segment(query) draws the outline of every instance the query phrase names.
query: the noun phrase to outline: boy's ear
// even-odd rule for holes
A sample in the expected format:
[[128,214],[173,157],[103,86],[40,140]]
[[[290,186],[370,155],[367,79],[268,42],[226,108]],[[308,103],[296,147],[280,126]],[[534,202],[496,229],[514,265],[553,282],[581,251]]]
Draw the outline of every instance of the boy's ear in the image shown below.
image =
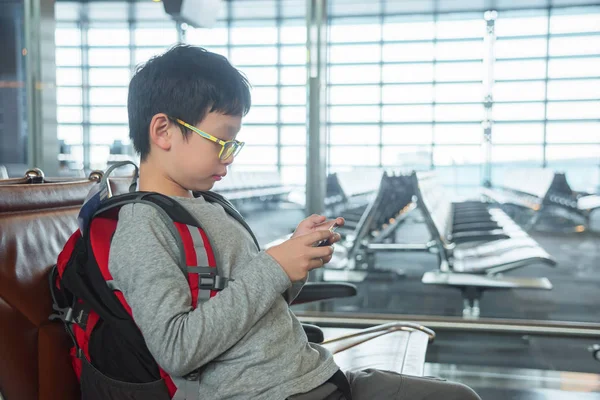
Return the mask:
[[154,115],[150,123],[149,130],[149,136],[151,145],[153,144],[163,150],[168,151],[171,147],[172,132],[173,123],[165,113],[159,113]]

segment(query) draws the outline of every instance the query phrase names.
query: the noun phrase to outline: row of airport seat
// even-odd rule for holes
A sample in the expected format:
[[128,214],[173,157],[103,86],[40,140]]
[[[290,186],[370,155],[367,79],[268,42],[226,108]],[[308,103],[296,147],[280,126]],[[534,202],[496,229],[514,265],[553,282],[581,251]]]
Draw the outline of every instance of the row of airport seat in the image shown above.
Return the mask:
[[271,171],[238,171],[234,169],[230,169],[225,179],[216,183],[213,190],[225,196],[236,205],[250,201],[273,202],[278,202],[286,199],[292,190],[291,186],[282,184],[281,176],[279,172],[275,170]]
[[362,168],[345,171],[341,171],[336,173],[338,181],[345,195],[349,198],[361,195],[369,194],[377,190],[380,182],[383,170],[376,168]]
[[337,173],[332,173],[327,175],[326,180],[326,192],[325,196],[324,203],[326,209],[336,209],[337,207],[346,203],[348,199],[341,186],[338,179]]
[[[45,178],[37,181],[19,182],[12,180],[0,180],[0,283],[0,396],[5,400],[59,399],[66,400],[80,398],[77,381],[70,364],[69,353],[70,341],[61,323],[47,319],[52,312],[48,281],[49,271],[70,234],[77,228],[77,213],[89,191],[98,181],[101,175],[97,173],[84,180],[65,180]],[[408,322],[397,321],[360,331],[354,330],[336,338],[331,337],[332,331],[322,332],[318,327],[306,325],[305,330],[310,340],[321,343],[332,351],[336,360],[343,370],[355,370],[374,365],[406,374],[422,376],[428,343],[436,336],[434,332],[422,326]],[[296,301],[300,303],[356,294],[356,287],[346,284],[313,283],[305,286]],[[113,194],[124,193],[129,190],[130,178],[119,177],[109,180]]]
[[358,168],[347,171],[334,172],[328,175],[326,182],[326,192],[324,204],[328,214],[337,214],[342,210],[349,208],[364,207],[375,192],[377,191],[381,177],[382,170],[378,168]]
[[[547,252],[503,211],[479,200],[452,202],[433,172],[415,172],[411,174],[391,174],[384,172],[376,196],[364,209],[357,225],[346,231],[347,238],[344,242],[347,260],[337,260],[337,265],[331,265],[333,270],[350,269],[358,279],[363,279],[371,274],[392,273],[393,271],[375,267],[375,254],[384,251],[428,251],[437,254],[439,262],[438,270],[426,272],[422,279],[422,283],[454,287],[461,291],[465,306],[463,312],[464,317],[477,317],[479,313],[479,299],[485,290],[512,289],[528,289],[551,290],[552,285],[547,278],[522,278],[504,275],[509,271],[535,264],[555,266],[556,262]],[[420,211],[431,237],[427,243],[392,243],[395,232],[416,208]],[[340,273],[328,272],[324,277],[339,277]]]
[[[444,262],[456,272],[496,274],[527,265],[531,262],[542,262],[552,266],[556,264],[552,257],[503,211],[497,208],[492,208],[486,203],[475,201],[456,203],[451,202],[448,195],[432,173],[414,173],[413,180],[420,208],[425,214],[427,224],[432,234],[440,238],[438,242],[442,245],[446,256]],[[458,244],[486,243],[484,248],[471,245],[465,252],[455,248]],[[507,253],[506,250],[515,250]]]
[[440,266],[438,270],[426,272],[421,280],[425,284],[440,285],[452,287],[461,291],[464,304],[463,313],[464,317],[478,317],[480,313],[479,300],[485,290],[518,289],[551,290],[552,285],[546,277],[527,278],[504,275],[510,270],[540,264],[556,267],[556,261],[532,238],[506,214],[497,208],[490,208],[488,204],[477,201],[452,203],[441,185],[437,183],[433,174],[427,173],[413,173],[413,182],[418,206],[433,237]]
[[584,224],[577,230],[586,230],[589,226],[592,212],[600,208],[600,196],[595,194],[575,192],[570,186],[564,173],[558,172],[545,168],[511,169],[510,178],[506,179],[490,188],[483,188],[483,195],[492,201],[502,205],[529,211],[527,218],[526,228],[532,230],[546,213],[552,214],[556,211],[566,211],[569,216],[574,217]]
[[564,208],[583,217],[585,226],[589,227],[592,212],[596,210],[600,209],[600,195],[584,192],[578,192],[573,190],[568,182],[564,173],[555,172],[552,184],[547,194],[547,202],[552,205]]
[[396,174],[392,171],[384,171],[379,180],[379,187],[373,200],[365,207],[356,224],[351,226],[345,238],[345,242],[348,252],[349,266],[355,268],[357,263],[367,267],[365,273],[369,274],[394,273],[388,270],[375,268],[374,258],[375,248],[389,238],[393,238],[395,231],[402,223],[404,219],[413,208],[412,204],[412,192],[409,181],[403,174]]

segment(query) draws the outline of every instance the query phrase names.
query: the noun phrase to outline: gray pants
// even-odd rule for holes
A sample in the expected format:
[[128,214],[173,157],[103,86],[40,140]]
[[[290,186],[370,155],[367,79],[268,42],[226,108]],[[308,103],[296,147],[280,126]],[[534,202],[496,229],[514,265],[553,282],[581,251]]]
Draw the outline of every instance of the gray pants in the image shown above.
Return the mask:
[[[409,376],[387,371],[372,369],[368,369],[357,372],[347,372],[346,375],[350,384],[353,400],[482,400],[471,388],[462,384],[448,381],[438,378]],[[345,398],[332,383],[326,383],[308,392],[292,396],[288,400],[344,400]]]

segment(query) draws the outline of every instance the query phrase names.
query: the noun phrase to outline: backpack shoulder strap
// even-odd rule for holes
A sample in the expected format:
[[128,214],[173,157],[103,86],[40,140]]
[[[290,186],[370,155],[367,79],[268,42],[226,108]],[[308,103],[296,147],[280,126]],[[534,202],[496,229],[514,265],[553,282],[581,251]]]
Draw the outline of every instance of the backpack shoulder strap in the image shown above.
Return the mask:
[[[146,204],[152,206],[163,216],[166,221],[172,221],[174,224],[166,224],[178,242],[180,267],[187,271],[187,278],[192,297],[192,305],[195,309],[199,300],[207,300],[215,295],[227,286],[228,279],[218,274],[215,256],[207,234],[200,224],[187,209],[174,199],[158,193],[150,192],[134,192],[112,197],[107,200],[97,212],[94,219],[98,216],[112,214],[116,220],[113,209],[119,210],[124,204],[137,203]],[[109,274],[105,274],[108,282],[113,279]]]
[[207,201],[215,203],[220,204],[228,214],[239,222],[250,234],[258,250],[260,250],[260,246],[258,241],[251,229],[246,222],[242,216],[233,205],[230,201],[229,201],[223,196],[217,193],[210,191],[201,191],[199,192],[194,192],[194,196],[198,197],[200,196],[204,197]]

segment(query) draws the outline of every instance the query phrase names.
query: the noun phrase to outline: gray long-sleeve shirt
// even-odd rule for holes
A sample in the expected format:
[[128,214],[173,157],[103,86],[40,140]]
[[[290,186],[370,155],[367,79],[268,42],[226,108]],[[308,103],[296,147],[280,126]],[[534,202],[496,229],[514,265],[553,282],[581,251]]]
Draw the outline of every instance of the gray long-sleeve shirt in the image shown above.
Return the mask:
[[287,301],[296,297],[304,282],[292,284],[278,263],[266,253],[258,251],[249,233],[218,204],[210,203],[201,198],[196,199],[176,198],[202,225],[211,241],[220,274],[234,279],[228,287],[206,302],[200,302],[194,311],[191,306],[191,296],[185,273],[180,266],[176,240],[161,214],[151,206],[140,204],[125,205],[120,211],[118,225],[110,248],[109,271],[132,310],[133,318],[140,329],[151,353],[162,368],[173,376],[183,376],[201,367],[199,397],[206,399],[260,399],[271,400],[284,399],[293,394],[307,391],[323,383],[338,369],[331,354],[320,346],[309,343],[300,323],[289,309]]

